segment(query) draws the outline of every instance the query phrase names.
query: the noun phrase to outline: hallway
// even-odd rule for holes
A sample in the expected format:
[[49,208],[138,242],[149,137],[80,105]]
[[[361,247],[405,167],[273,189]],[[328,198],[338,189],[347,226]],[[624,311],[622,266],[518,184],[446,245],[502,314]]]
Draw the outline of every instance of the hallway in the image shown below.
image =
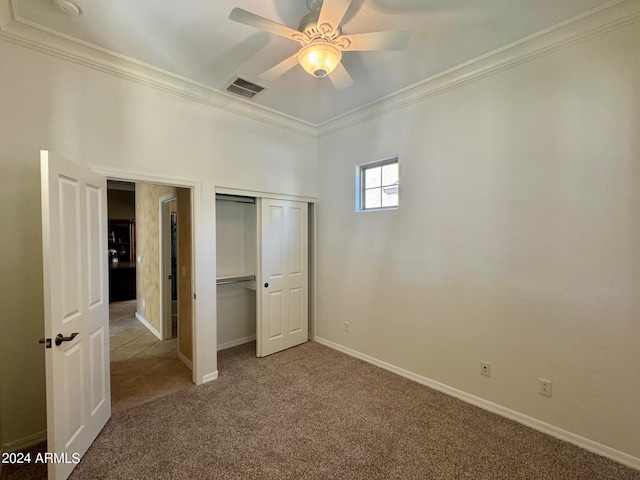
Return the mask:
[[191,371],[177,356],[177,338],[161,341],[135,318],[136,300],[110,303],[111,402],[113,414],[164,396],[193,385]]

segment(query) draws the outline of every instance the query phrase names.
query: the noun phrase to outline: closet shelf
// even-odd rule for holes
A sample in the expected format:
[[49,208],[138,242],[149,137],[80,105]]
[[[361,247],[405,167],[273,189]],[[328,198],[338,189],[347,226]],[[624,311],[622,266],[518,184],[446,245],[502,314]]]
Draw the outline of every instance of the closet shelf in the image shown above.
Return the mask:
[[221,277],[216,279],[216,284],[219,285],[247,282],[251,281],[255,281],[255,275],[244,275],[240,276],[231,276]]

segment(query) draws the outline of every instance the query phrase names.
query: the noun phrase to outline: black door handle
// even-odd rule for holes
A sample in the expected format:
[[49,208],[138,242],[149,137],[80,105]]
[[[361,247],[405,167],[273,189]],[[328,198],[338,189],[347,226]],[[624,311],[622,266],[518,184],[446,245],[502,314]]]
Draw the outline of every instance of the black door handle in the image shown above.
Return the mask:
[[264,285],[265,288],[268,288],[269,286],[268,282],[267,284],[266,282]]
[[56,346],[60,346],[63,342],[68,341],[72,341],[79,333],[80,332],[76,332],[71,334],[72,335],[68,337],[64,337],[62,334],[58,334],[55,338],[55,342]]

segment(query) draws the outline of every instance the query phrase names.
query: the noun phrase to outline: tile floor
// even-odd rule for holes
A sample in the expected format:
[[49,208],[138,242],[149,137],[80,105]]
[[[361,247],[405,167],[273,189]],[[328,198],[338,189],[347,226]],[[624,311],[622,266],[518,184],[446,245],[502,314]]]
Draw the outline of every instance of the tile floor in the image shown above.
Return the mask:
[[111,390],[112,414],[169,394],[193,385],[191,371],[177,356],[177,339],[161,341],[135,318],[136,300],[110,303],[110,340],[111,362]]

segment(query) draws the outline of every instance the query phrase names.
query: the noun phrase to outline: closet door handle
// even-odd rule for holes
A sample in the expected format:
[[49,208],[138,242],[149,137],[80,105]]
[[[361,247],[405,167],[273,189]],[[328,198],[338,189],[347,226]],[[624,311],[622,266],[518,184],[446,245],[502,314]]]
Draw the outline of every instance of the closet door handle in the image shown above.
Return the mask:
[[268,288],[269,286],[268,282],[267,284],[266,282],[264,285],[265,288]]

